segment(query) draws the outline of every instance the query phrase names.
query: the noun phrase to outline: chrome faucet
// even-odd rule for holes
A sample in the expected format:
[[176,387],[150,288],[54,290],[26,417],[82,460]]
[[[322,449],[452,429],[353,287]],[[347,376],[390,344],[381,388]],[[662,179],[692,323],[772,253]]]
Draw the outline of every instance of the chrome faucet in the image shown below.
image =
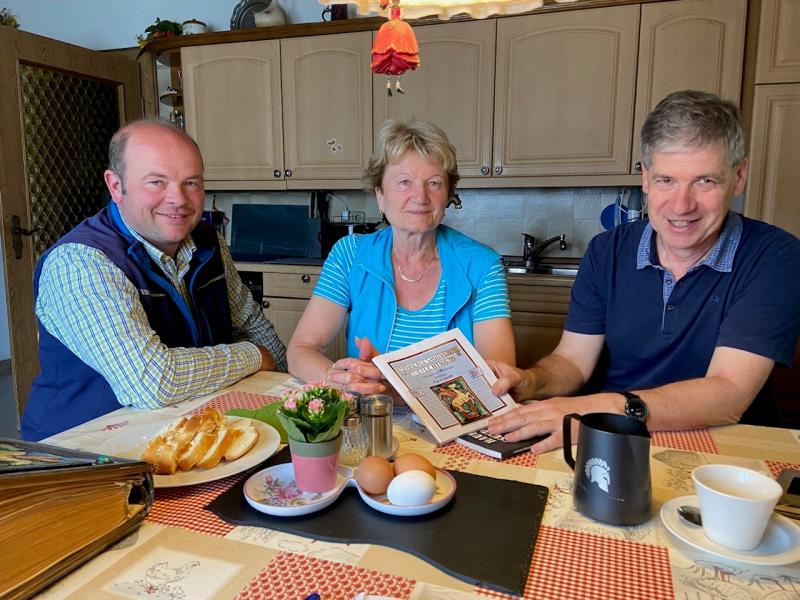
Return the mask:
[[552,237],[542,242],[537,243],[535,237],[529,234],[523,233],[524,240],[523,253],[523,262],[526,267],[533,267],[542,251],[554,242],[559,241],[559,247],[561,251],[567,250],[566,235],[562,234]]

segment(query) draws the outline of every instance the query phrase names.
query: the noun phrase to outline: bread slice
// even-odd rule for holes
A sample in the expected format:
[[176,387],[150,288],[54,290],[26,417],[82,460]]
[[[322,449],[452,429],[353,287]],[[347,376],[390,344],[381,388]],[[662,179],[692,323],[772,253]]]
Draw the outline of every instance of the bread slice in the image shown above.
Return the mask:
[[178,458],[178,467],[182,470],[187,470],[193,467],[205,456],[208,451],[214,444],[216,440],[216,433],[211,433],[200,431],[194,437],[186,449]]
[[210,447],[206,453],[195,466],[206,469],[214,467],[221,461],[233,438],[231,431],[223,425],[217,432],[214,444]]
[[178,467],[177,460],[178,453],[176,444],[168,442],[162,445],[159,449],[155,457],[155,468],[154,470],[155,474],[164,475],[171,475],[175,473]]
[[224,455],[225,460],[230,461],[238,459],[249,451],[257,442],[259,438],[259,431],[250,422],[239,420],[228,425],[232,435],[232,439]]

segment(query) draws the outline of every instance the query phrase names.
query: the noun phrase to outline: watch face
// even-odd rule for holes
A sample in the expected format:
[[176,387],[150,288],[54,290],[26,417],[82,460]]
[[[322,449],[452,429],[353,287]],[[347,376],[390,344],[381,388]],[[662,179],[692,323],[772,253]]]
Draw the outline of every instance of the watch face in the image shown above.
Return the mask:
[[646,421],[648,414],[647,404],[638,396],[630,393],[625,393],[627,399],[625,407],[625,412],[627,416],[637,419],[641,421]]

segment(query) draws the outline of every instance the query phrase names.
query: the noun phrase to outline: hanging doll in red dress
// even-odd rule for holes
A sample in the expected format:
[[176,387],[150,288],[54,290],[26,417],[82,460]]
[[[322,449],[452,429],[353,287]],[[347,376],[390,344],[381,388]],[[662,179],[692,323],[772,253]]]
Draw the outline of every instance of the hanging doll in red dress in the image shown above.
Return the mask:
[[399,93],[405,93],[400,84],[399,76],[409,69],[414,70],[420,65],[418,44],[412,29],[401,17],[401,10],[399,5],[401,0],[381,0],[381,8],[386,8],[391,1],[390,17],[388,22],[381,26],[376,36],[372,49],[372,56],[371,69],[375,74],[387,74],[387,95],[392,96],[391,77],[395,75],[395,90]]

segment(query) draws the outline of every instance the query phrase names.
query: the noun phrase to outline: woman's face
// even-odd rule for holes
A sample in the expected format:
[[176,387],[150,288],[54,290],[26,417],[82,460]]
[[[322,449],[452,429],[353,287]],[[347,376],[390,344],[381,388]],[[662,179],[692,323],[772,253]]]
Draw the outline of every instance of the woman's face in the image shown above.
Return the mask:
[[414,152],[410,151],[400,157],[397,162],[387,165],[383,175],[381,186],[375,189],[378,206],[388,221],[395,229],[413,233],[421,233],[435,229],[442,221],[449,194],[448,176],[443,170],[441,162],[432,158],[425,158]]

